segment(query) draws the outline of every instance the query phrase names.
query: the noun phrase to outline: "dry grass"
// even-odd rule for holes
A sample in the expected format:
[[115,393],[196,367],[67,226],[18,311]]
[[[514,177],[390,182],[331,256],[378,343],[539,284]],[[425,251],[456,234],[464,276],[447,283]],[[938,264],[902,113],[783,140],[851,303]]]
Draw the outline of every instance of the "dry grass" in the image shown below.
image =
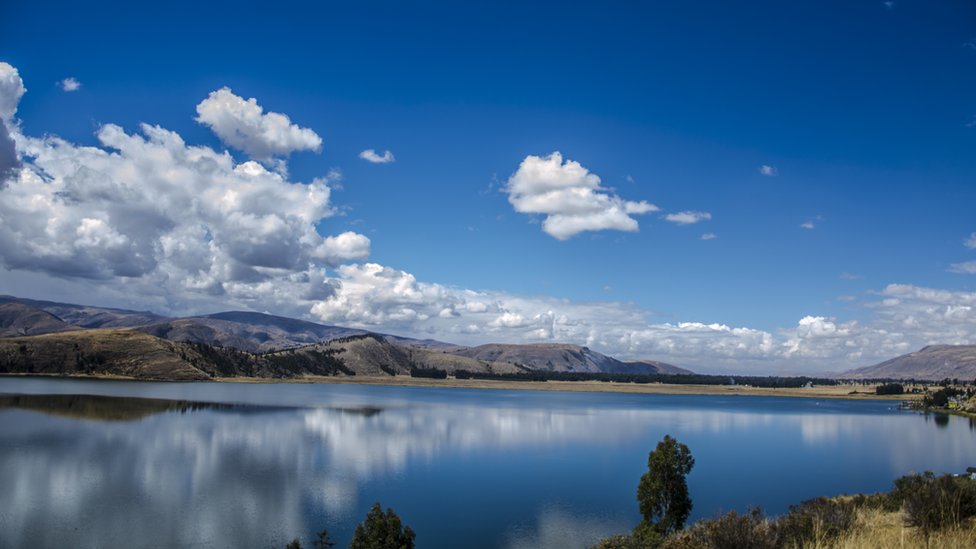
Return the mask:
[[966,548],[976,547],[976,521],[964,527],[935,532],[930,535],[927,544],[924,534],[918,529],[905,526],[900,512],[888,512],[870,509],[861,509],[858,513],[856,525],[852,530],[830,544],[817,546],[813,545],[806,549],[817,549],[829,547],[835,549],[872,549],[883,548],[900,549],[929,548],[933,549]]

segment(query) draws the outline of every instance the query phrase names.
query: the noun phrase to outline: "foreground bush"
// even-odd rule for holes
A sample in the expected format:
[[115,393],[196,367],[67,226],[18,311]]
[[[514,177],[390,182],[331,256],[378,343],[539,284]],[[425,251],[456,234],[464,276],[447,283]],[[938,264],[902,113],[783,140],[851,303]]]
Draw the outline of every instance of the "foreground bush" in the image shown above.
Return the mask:
[[789,513],[773,518],[766,518],[759,508],[743,515],[733,511],[717,518],[700,520],[687,529],[674,531],[670,535],[648,536],[646,521],[629,536],[618,536],[601,541],[595,549],[658,549],[812,548],[841,547],[854,549],[881,547],[976,547],[976,482],[968,478],[945,475],[938,477],[929,472],[899,477],[890,493],[833,498],[817,498],[790,507]]
[[779,546],[790,546],[801,547],[809,542],[818,547],[823,546],[849,530],[854,525],[858,506],[856,502],[849,500],[830,499],[821,497],[791,507],[789,512],[776,520],[773,528],[775,540]]
[[746,548],[757,549],[774,549],[778,548],[774,531],[760,509],[756,508],[749,513],[741,515],[734,511],[728,513],[716,519],[699,521],[689,528],[671,536],[661,545],[662,549],[697,549],[701,548],[732,549]]
[[930,472],[923,475],[912,475],[913,490],[905,495],[903,505],[906,524],[919,528],[927,537],[932,532],[944,529],[959,527],[963,522],[976,515],[976,483],[968,478],[945,475],[934,479]]

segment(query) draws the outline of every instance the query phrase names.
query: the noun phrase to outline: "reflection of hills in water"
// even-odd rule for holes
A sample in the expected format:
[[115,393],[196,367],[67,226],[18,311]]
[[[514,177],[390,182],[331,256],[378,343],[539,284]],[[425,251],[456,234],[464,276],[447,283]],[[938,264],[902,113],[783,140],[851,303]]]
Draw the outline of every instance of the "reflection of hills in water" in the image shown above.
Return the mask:
[[240,405],[175,400],[87,395],[72,395],[0,395],[0,409],[9,407],[25,409],[49,414],[81,419],[113,421],[126,421],[139,419],[157,413],[174,411],[182,413],[207,409],[233,409],[245,407]]
[[[114,396],[60,394],[23,395],[18,394],[0,394],[0,411],[4,408],[18,408],[71,418],[108,421],[130,421],[165,412],[174,412],[185,413],[205,410],[230,411],[237,413],[256,413],[295,410],[299,407],[243,404]],[[371,406],[332,409],[339,412],[369,417],[379,414],[383,408]]]

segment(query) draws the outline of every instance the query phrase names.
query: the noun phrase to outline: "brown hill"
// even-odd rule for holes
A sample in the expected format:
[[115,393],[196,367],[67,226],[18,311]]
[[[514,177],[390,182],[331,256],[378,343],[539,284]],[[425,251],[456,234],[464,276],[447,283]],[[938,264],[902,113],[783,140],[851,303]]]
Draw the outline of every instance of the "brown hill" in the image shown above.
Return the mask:
[[451,351],[452,354],[492,362],[502,362],[525,367],[532,370],[590,372],[601,372],[614,371],[622,365],[620,361],[592,351],[585,347],[566,344],[535,344],[523,345],[501,344],[487,344],[469,348],[459,348]]
[[[459,369],[477,372],[514,373],[535,370],[561,372],[642,374],[689,374],[688,370],[653,360],[624,362],[580,346],[565,344],[542,344],[520,345],[492,344],[469,348],[431,340],[420,340],[384,334],[368,334],[363,330],[326,325],[256,312],[235,311],[183,318],[167,318],[147,312],[68,304],[0,296],[0,337],[20,336],[59,332],[82,328],[128,327],[157,338],[189,345],[173,347],[192,359],[187,363],[207,375],[228,376],[248,376],[333,375],[339,373],[370,375],[406,374],[412,367],[441,369],[451,373]],[[327,345],[336,338],[344,340],[342,345]],[[276,351],[296,350],[298,354],[283,354]],[[46,365],[57,370],[66,370],[66,366]],[[125,355],[125,350],[117,349],[119,356]]]
[[118,328],[139,326],[160,321],[166,318],[146,311],[133,311],[120,309],[69,304],[13,297],[14,296],[0,296],[0,304],[13,303],[18,303],[42,310],[54,315],[67,324],[83,328]]
[[670,364],[654,360],[641,360],[637,361],[625,361],[625,364],[645,371],[636,371],[633,373],[663,374],[678,375],[691,375],[695,372]]
[[629,362],[624,362],[591,350],[586,347],[568,344],[547,343],[543,344],[514,345],[508,344],[489,344],[471,348],[461,347],[447,350],[452,354],[476,359],[482,361],[507,363],[531,370],[563,372],[619,373],[632,374],[650,374],[665,373],[688,374],[693,372],[668,364],[650,360]]
[[81,328],[129,328],[163,320],[165,317],[145,311],[131,311],[124,309],[114,309],[106,307],[93,307],[86,305],[76,305],[69,303],[57,303],[53,301],[43,301],[3,295],[0,299],[0,304],[11,303],[17,303],[45,311],[59,318],[62,322]]
[[11,302],[0,304],[0,337],[27,336],[76,330],[77,328],[66,323],[56,316],[48,312],[20,303]]
[[475,372],[502,373],[516,373],[525,370],[508,363],[485,361],[459,356],[421,347],[414,347],[392,343],[386,337],[376,334],[364,334],[335,339],[328,342],[302,348],[265,355],[270,358],[276,356],[292,356],[301,357],[310,353],[325,353],[338,359],[344,367],[356,375],[376,376],[393,375],[409,375],[412,368],[435,368],[452,373],[459,369]]
[[199,355],[181,344],[164,340],[129,330],[84,330],[35,336],[0,339],[0,373],[24,373],[69,375],[86,374],[116,375],[137,378],[187,380],[211,378],[208,374],[190,363],[195,359],[202,364]]
[[898,379],[941,380],[946,378],[972,380],[976,377],[976,345],[930,345],[918,351],[897,357],[872,366],[855,369],[844,373],[839,377],[847,379]]
[[300,320],[259,313],[234,311],[203,316],[174,319],[139,327],[140,331],[169,340],[193,342],[234,348],[250,352],[266,352],[308,345],[346,336],[364,334],[363,330],[323,325]]
[[372,334],[352,336],[314,345],[271,353],[259,354],[196,343],[170,341],[131,329],[108,330],[100,329],[0,339],[0,373],[63,375],[113,375],[140,379],[203,380],[225,377],[281,378],[308,375],[351,375],[370,376],[409,375],[413,368],[436,368],[452,373],[459,369],[476,372],[513,373],[522,370],[510,364],[486,362],[422,348],[411,348],[393,344],[380,335]]

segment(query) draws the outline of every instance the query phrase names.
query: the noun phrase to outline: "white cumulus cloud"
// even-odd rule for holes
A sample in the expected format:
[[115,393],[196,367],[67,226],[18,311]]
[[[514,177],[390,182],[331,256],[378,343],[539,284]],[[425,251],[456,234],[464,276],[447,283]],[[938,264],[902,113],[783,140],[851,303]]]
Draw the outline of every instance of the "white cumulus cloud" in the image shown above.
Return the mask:
[[529,297],[494,291],[475,291],[419,281],[410,273],[370,263],[340,266],[334,283],[336,292],[313,306],[312,313],[319,321],[471,345],[492,342],[528,343],[545,342],[576,343],[619,358],[654,358],[705,372],[805,373],[834,372],[871,364],[935,343],[976,343],[976,293],[956,292],[893,284],[876,293],[878,299],[865,303],[868,321],[844,321],[822,315],[806,315],[792,327],[771,331],[712,322],[650,322],[648,312],[632,304],[612,301],[582,302],[546,297]]
[[4,187],[4,182],[15,174],[20,165],[14,141],[10,133],[15,126],[14,116],[20,99],[26,90],[16,68],[4,62],[0,62],[0,189]]
[[[320,178],[307,183],[294,182],[254,161],[236,162],[228,153],[186,144],[180,134],[145,123],[133,134],[111,123],[97,130],[98,146],[80,146],[54,136],[39,138],[22,135],[15,126],[10,133],[23,160],[22,167],[0,187],[0,266],[11,272],[31,272],[40,285],[46,275],[100,288],[101,296],[116,292],[139,296],[157,308],[170,311],[212,298],[226,304],[251,304],[259,310],[285,306],[287,311],[299,311],[302,303],[332,294],[334,281],[327,279],[324,268],[369,256],[370,239],[353,231],[325,237],[315,227],[334,213],[328,179]],[[13,114],[22,85],[0,86],[0,99]]]
[[778,175],[778,170],[775,166],[767,165],[762,165],[759,169],[760,174],[766,176],[773,177]]
[[712,215],[708,212],[690,211],[683,211],[665,215],[665,220],[681,225],[688,225],[711,219]]
[[365,259],[369,256],[371,241],[363,235],[351,231],[347,231],[338,235],[326,237],[313,256],[321,259],[333,267],[345,261]]
[[72,77],[68,77],[58,82],[63,91],[68,92],[72,92],[76,91],[80,89],[82,84],[76,78]]
[[391,151],[387,150],[381,155],[377,153],[374,149],[367,149],[359,153],[359,158],[375,164],[383,164],[395,162],[395,157]]
[[306,150],[319,151],[323,141],[313,130],[293,124],[288,116],[280,113],[264,111],[255,98],[245,99],[234,94],[231,89],[225,87],[213,92],[197,106],[197,121],[211,128],[214,132],[225,144],[248,154],[252,158],[268,164],[276,156],[287,156],[292,152]]
[[9,64],[5,62],[0,61],[0,120],[9,123],[16,112],[20,100],[26,91],[26,89],[17,69]]
[[560,240],[565,240],[585,231],[615,230],[633,232],[639,229],[638,221],[631,216],[660,210],[657,206],[645,201],[627,201],[612,193],[609,189],[602,187],[600,178],[572,159],[564,161],[559,151],[544,157],[529,155],[523,160],[517,170],[509,179],[504,189],[508,196],[509,201],[517,212],[546,215],[541,228],[548,234]]

